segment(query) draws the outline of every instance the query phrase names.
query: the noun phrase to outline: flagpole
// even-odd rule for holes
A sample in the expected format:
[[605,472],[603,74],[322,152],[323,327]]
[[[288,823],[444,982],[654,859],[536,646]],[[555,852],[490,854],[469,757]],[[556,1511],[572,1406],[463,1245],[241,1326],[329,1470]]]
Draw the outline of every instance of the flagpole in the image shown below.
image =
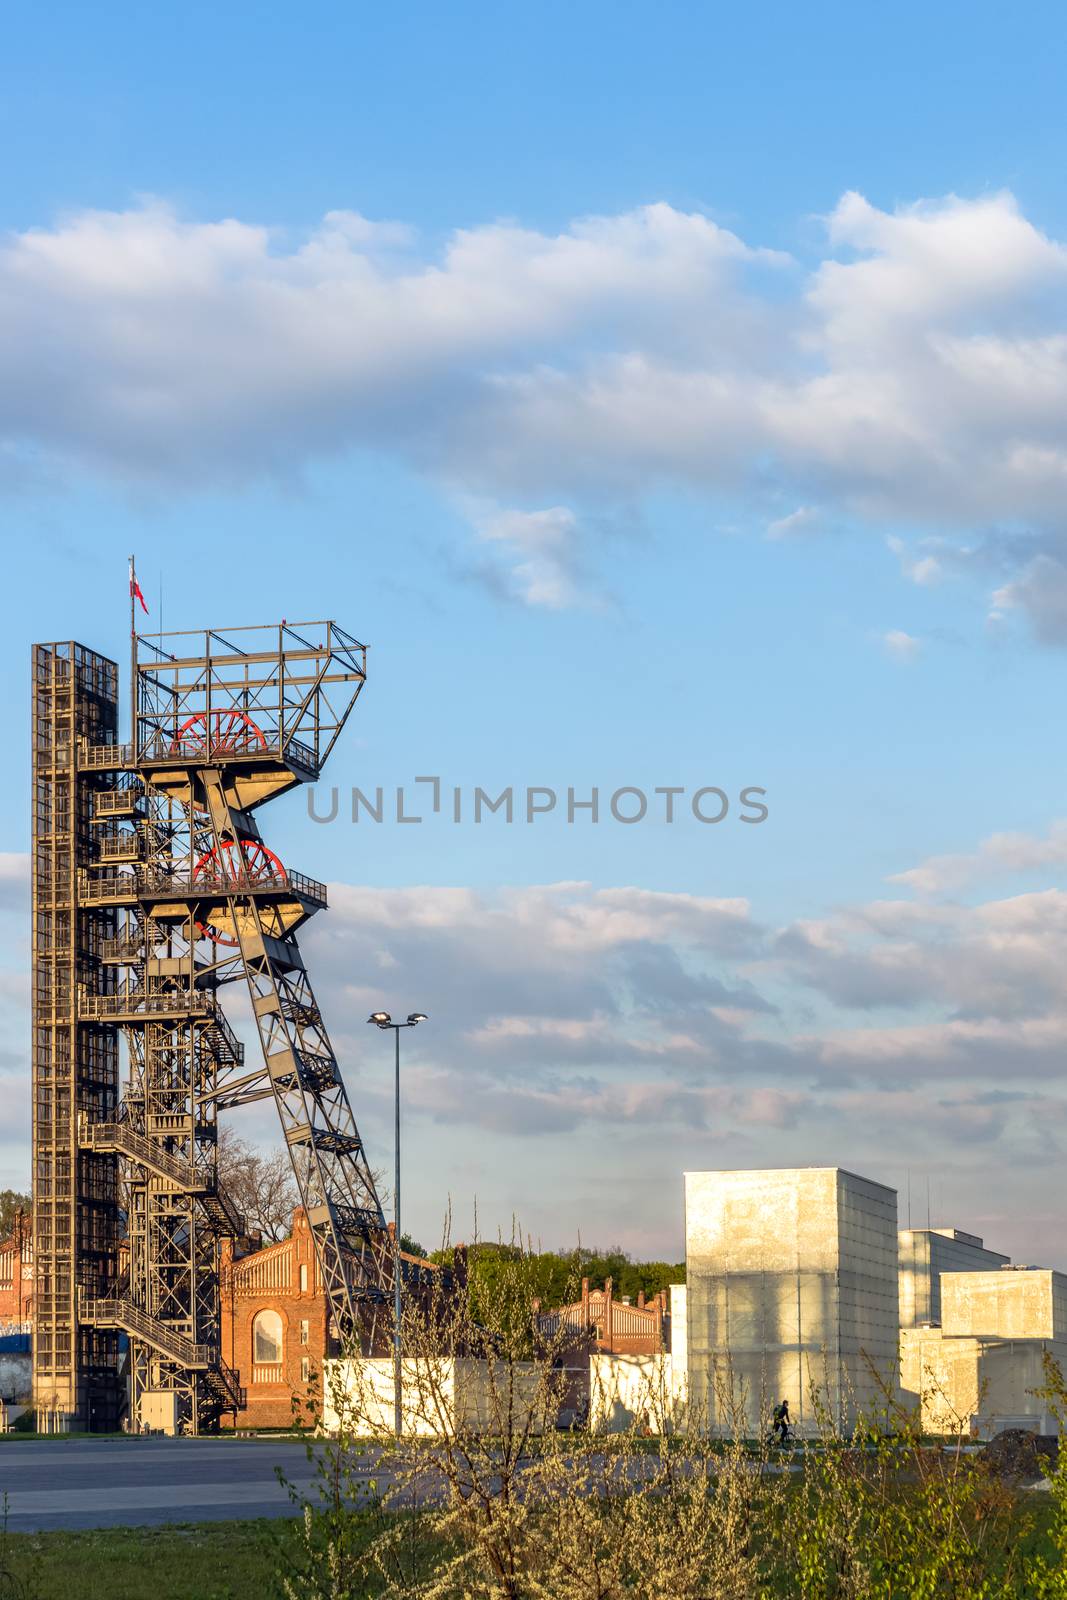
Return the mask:
[[130,656],[131,729],[130,739],[133,755],[136,760],[137,732],[137,659],[135,609],[135,595],[136,583],[134,554],[129,556],[130,590]]

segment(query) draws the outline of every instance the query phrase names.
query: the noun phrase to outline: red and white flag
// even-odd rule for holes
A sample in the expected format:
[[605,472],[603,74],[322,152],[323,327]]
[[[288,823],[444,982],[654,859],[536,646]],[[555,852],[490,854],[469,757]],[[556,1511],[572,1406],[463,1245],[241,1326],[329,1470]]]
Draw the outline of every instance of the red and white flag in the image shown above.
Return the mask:
[[131,599],[135,598],[139,601],[143,611],[148,615],[148,608],[139,585],[136,579],[134,565],[132,557],[129,566],[129,571],[130,593]]

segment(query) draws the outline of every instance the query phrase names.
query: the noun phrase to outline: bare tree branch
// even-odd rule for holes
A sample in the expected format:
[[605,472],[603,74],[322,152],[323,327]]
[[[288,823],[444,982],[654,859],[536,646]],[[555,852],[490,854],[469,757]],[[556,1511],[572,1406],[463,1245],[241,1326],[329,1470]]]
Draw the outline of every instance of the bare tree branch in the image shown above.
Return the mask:
[[220,1129],[218,1145],[219,1181],[244,1217],[249,1231],[261,1233],[265,1242],[276,1242],[288,1236],[291,1230],[293,1211],[298,1202],[298,1195],[287,1151],[275,1150],[265,1153],[243,1139],[229,1126]]

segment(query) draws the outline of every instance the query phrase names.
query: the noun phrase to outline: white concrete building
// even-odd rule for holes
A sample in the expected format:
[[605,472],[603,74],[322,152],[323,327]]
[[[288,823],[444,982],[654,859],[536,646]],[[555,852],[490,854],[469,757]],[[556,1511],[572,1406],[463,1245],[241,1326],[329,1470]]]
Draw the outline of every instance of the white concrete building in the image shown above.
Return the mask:
[[900,1287],[900,1324],[903,1329],[941,1322],[941,1302],[940,1281],[942,1273],[996,1271],[1009,1264],[1009,1257],[986,1248],[981,1238],[954,1228],[901,1229],[898,1236]]
[[1047,1434],[1060,1431],[1055,1415],[1038,1392],[1044,1385],[1043,1354],[1049,1353],[1067,1375],[1067,1276],[1047,1269],[1010,1267],[998,1271],[944,1273],[941,1279],[941,1325],[901,1329],[901,1380],[905,1398],[921,1405],[923,1427],[933,1433],[969,1432],[986,1438],[1006,1427],[1028,1427]]
[[725,1432],[742,1425],[750,1435],[766,1429],[775,1403],[785,1397],[799,1432],[813,1429],[815,1390],[838,1425],[849,1427],[858,1413],[884,1409],[882,1386],[895,1387],[899,1355],[896,1191],[837,1167],[685,1173],[688,1396],[694,1418],[705,1415],[709,1425]]

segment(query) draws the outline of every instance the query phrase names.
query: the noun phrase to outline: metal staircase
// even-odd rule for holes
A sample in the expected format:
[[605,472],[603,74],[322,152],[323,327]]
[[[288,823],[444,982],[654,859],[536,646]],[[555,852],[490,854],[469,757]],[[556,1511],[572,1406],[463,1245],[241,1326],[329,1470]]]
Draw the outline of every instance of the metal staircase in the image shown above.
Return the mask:
[[220,1413],[241,1411],[247,1406],[247,1389],[240,1384],[239,1375],[221,1359],[218,1346],[197,1343],[184,1336],[170,1324],[147,1314],[125,1295],[82,1300],[79,1310],[80,1322],[96,1328],[121,1331],[152,1346],[158,1353],[177,1365],[201,1375],[205,1399]]
[[118,1329],[133,1337],[145,1340],[158,1352],[185,1369],[196,1371],[208,1369],[218,1362],[218,1346],[196,1342],[180,1332],[173,1324],[151,1315],[138,1306],[127,1296],[108,1296],[82,1301],[80,1308],[80,1321],[96,1327]]
[[80,1146],[91,1151],[116,1153],[169,1181],[181,1192],[195,1196],[219,1233],[236,1238],[246,1234],[246,1223],[213,1172],[206,1172],[188,1159],[170,1151],[158,1140],[141,1133],[127,1120],[90,1123],[83,1117],[80,1131]]

